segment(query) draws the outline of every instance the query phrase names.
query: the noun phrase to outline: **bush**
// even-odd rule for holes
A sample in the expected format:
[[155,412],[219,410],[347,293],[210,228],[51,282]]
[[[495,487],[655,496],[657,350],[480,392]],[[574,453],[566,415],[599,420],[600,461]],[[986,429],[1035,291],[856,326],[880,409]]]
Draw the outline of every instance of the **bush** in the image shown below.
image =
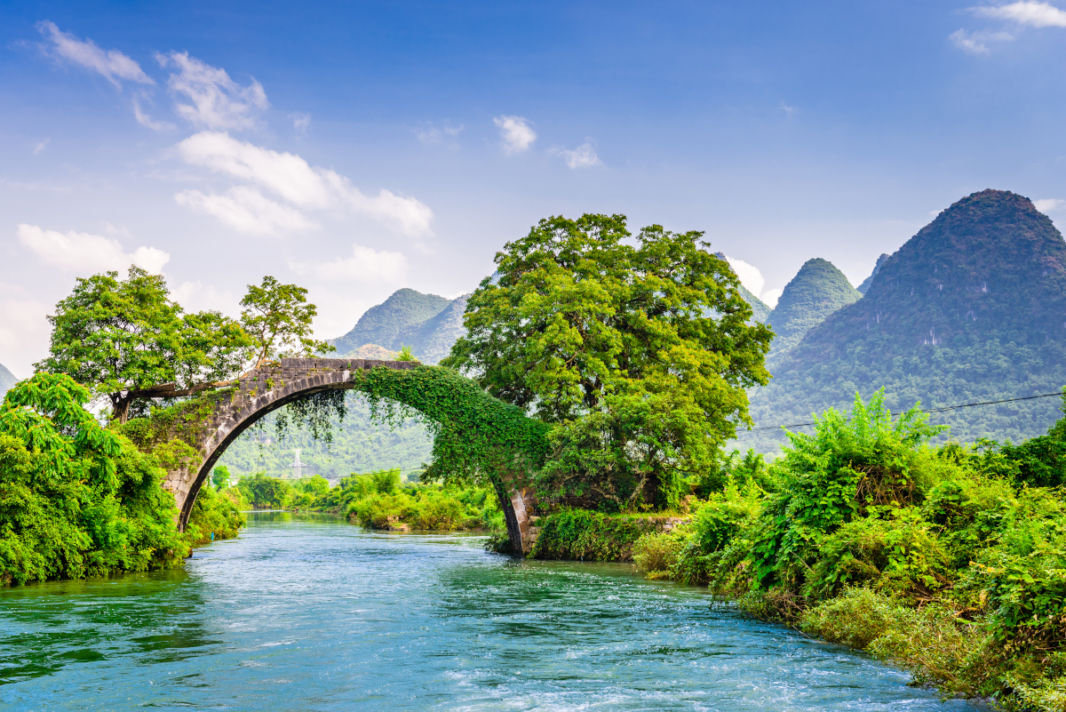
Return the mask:
[[851,588],[838,596],[804,612],[799,627],[806,633],[820,637],[826,640],[862,649],[881,636],[898,620],[903,616],[903,607],[889,597],[866,588]]
[[637,571],[651,578],[668,578],[675,567],[679,553],[685,541],[684,536],[676,530],[669,532],[654,532],[642,535],[633,545],[632,556]]
[[203,487],[198,494],[185,529],[186,538],[191,546],[198,546],[217,540],[235,538],[246,523],[245,517],[238,509],[237,503],[225,494],[216,492],[212,487]]
[[586,510],[570,509],[548,515],[540,521],[540,531],[530,554],[531,558],[544,559],[611,561],[628,561],[632,559],[633,546],[641,536],[659,529],[659,523],[651,517],[625,514],[610,515]]

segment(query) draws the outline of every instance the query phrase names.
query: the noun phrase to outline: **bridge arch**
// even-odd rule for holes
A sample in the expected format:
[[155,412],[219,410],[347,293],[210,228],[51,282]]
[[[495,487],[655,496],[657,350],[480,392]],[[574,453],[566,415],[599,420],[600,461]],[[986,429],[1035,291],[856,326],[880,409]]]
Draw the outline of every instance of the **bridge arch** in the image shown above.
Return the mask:
[[[417,410],[454,437],[435,441],[434,454],[482,475],[492,483],[505,517],[513,553],[528,553],[532,543],[530,518],[533,502],[527,475],[543,455],[544,431],[541,423],[526,418],[518,409],[489,396],[472,382],[446,369],[411,362],[358,359],[297,358],[270,363],[242,375],[236,386],[199,403],[191,417],[163,425],[166,431],[152,438],[157,442],[178,439],[192,448],[188,455],[170,463],[163,487],[175,495],[181,529],[185,526],[202,485],[227,447],[254,423],[271,411],[318,393],[339,390],[360,390],[374,401],[392,400]],[[489,454],[474,444],[492,442]],[[450,398],[457,392],[476,407],[463,406],[464,398]],[[438,443],[444,444],[446,452],[438,452]]]

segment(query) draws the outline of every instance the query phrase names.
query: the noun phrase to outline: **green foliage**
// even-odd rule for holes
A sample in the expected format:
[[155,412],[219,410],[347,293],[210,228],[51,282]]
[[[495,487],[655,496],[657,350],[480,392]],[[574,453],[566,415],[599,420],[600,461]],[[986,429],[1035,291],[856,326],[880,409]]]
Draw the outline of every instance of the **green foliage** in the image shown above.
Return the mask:
[[137,408],[163,383],[179,389],[217,380],[236,371],[247,354],[250,343],[247,335],[237,323],[215,312],[184,314],[180,306],[171,300],[164,278],[131,266],[127,279],[120,281],[115,271],[77,280],[73,292],[57,304],[55,314],[49,318],[53,328],[49,357],[37,364],[37,369],[55,373],[65,373],[97,395],[108,396],[117,418],[124,420],[129,407]]
[[647,516],[628,514],[607,514],[587,510],[567,509],[547,515],[539,521],[540,531],[530,554],[531,558],[546,559],[609,561],[626,561],[631,559],[634,545],[643,535],[659,530],[661,526],[659,519]]
[[248,502],[256,509],[283,509],[290,503],[293,493],[291,484],[286,481],[270,477],[258,473],[249,477],[242,477],[236,485],[243,499]]
[[39,374],[11,388],[0,407],[0,583],[20,583],[152,569],[177,563],[186,549],[174,526],[175,510],[173,497],[159,486],[163,473],[152,458],[138,451],[126,438],[101,428],[84,406],[90,398],[90,392],[65,375]]
[[215,490],[221,490],[229,486],[231,478],[232,477],[228,469],[224,466],[216,466],[212,472],[211,479],[211,483]]
[[418,360],[413,353],[410,346],[404,345],[396,355],[395,360],[403,362],[417,362]]
[[[1066,507],[1061,487],[1033,487],[1017,474],[1032,466],[1033,447],[988,445],[977,451],[950,444],[935,450],[926,443],[936,432],[914,409],[894,418],[878,393],[867,404],[857,400],[850,414],[827,412],[813,435],[791,435],[792,446],[769,467],[772,490],[767,493],[739,470],[746,469],[739,457],[727,461],[733,469],[720,477],[728,483],[667,539],[651,535],[638,542],[635,550],[648,552],[650,572],[667,563],[671,579],[708,584],[715,593],[735,597],[743,610],[760,617],[797,624],[809,633],[864,649],[911,670],[919,683],[935,683],[948,694],[994,697],[1012,709],[1060,711],[1066,677]],[[1046,437],[1056,437],[1066,426],[1066,417]]]
[[685,538],[675,531],[668,532],[654,532],[641,535],[633,544],[632,551],[632,558],[637,571],[649,578],[669,578],[677,563],[679,554],[685,542]]
[[257,366],[269,359],[300,356],[310,356],[316,353],[332,351],[334,346],[312,338],[312,322],[317,313],[316,305],[306,303],[307,290],[294,284],[285,284],[270,276],[265,276],[260,285],[249,285],[247,293],[240,303],[243,308],[240,322],[245,332],[251,337]]
[[239,511],[238,504],[232,498],[209,487],[203,487],[198,494],[185,529],[185,535],[191,546],[199,546],[217,540],[235,538],[240,530],[247,523],[244,515]]
[[544,424],[526,416],[522,410],[490,396],[469,380],[448,368],[420,366],[405,370],[378,368],[356,373],[352,378],[356,388],[367,396],[372,413],[388,422],[399,422],[415,413],[424,417],[427,426],[434,436],[433,463],[422,473],[425,481],[468,482],[491,485],[499,491],[506,492],[527,482],[544,459],[547,448]]
[[330,432],[331,438],[318,437],[297,417],[290,416],[285,428],[278,428],[278,418],[289,406],[268,415],[258,422],[263,426],[250,429],[227,448],[219,461],[238,477],[260,472],[277,477],[290,475],[292,469],[294,449],[300,449],[304,473],[317,474],[335,481],[353,471],[364,472],[397,466],[405,473],[420,471],[431,456],[432,438],[420,417],[412,417],[390,425],[375,421],[371,416],[369,407],[361,393],[349,392],[345,393],[343,421],[333,412],[328,428],[320,428],[320,434]]
[[739,294],[737,279],[725,261],[707,251],[700,232],[673,233],[652,225],[631,236],[623,216],[586,215],[574,220],[557,217],[544,220],[496,255],[497,275],[484,281],[469,299],[465,319],[468,335],[458,340],[445,364],[469,371],[493,396],[531,411],[551,425],[552,453],[541,474],[540,495],[557,502],[620,510],[644,506],[673,507],[679,504],[685,477],[711,466],[723,442],[735,433],[736,423],[747,421],[747,387],[767,381],[763,360],[771,334],[764,325],[750,324],[751,308]]

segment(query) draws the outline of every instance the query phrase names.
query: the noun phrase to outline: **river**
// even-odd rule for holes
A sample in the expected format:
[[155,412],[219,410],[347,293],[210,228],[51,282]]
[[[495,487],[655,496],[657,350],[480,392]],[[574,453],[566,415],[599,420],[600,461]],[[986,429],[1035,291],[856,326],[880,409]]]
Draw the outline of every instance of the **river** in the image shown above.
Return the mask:
[[642,580],[622,565],[516,561],[482,551],[480,537],[372,534],[333,519],[254,514],[240,538],[200,548],[183,570],[85,582],[60,582],[0,590],[0,708],[15,710],[388,710],[525,710],[912,711],[963,712],[982,708],[957,700],[941,703],[935,692],[906,686],[908,675],[841,647],[817,642],[781,627],[752,621],[725,606],[714,606],[704,590]]

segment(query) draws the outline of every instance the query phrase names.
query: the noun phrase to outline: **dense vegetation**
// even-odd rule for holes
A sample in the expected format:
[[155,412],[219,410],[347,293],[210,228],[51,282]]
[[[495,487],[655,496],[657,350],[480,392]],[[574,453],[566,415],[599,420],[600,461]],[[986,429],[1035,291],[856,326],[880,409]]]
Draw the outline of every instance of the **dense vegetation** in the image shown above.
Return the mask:
[[316,439],[308,428],[296,421],[287,429],[279,429],[276,414],[269,414],[227,448],[219,462],[238,477],[258,473],[279,477],[292,477],[295,450],[299,449],[303,475],[318,475],[334,481],[353,472],[366,472],[397,467],[405,474],[420,471],[431,458],[432,436],[421,417],[410,417],[389,425],[374,420],[365,396],[349,391],[345,396],[345,414],[343,418],[332,416],[329,423],[332,435],[330,439]]
[[768,316],[767,323],[773,330],[774,334],[770,357],[776,361],[799,342],[808,331],[819,324],[835,311],[856,301],[862,296],[833,264],[823,259],[816,258],[807,261],[792,280],[785,287],[777,304]]
[[[805,422],[827,407],[846,407],[847,394],[889,388],[891,408],[902,409],[918,401],[929,408],[1044,393],[1055,393],[1066,378],[1062,365],[1066,362],[1066,243],[1053,224],[1024,197],[1001,191],[984,191],[962,199],[941,214],[880,265],[864,297],[827,317],[782,359],[773,361],[773,383],[752,393],[751,411],[758,426]],[[983,437],[1020,441],[1045,431],[1055,420],[1054,398],[978,408],[938,415],[936,422],[951,425],[950,437],[969,443]],[[769,451],[783,443],[779,430],[741,433],[739,444]]]
[[538,477],[542,502],[621,510],[676,506],[685,475],[712,466],[723,443],[747,417],[746,388],[769,378],[762,362],[772,334],[764,325],[750,323],[751,309],[738,292],[738,281],[726,262],[707,251],[701,232],[673,233],[652,225],[632,236],[624,216],[585,215],[575,220],[558,217],[542,220],[526,236],[508,244],[496,257],[496,276],[485,279],[469,299],[465,318],[466,332],[443,363],[467,372],[492,395],[531,412],[549,425],[550,455]]
[[739,462],[722,486],[698,506],[689,523],[667,534],[650,533],[636,543],[633,555],[639,567],[653,576],[706,585],[759,617],[786,622],[818,636],[868,650],[912,669],[918,680],[938,683],[947,693],[995,697],[1024,709],[1061,710],[1066,702],[1066,507],[1062,494],[1066,479],[1066,417],[1042,437],[1019,446],[987,444],[975,449],[928,445],[937,430],[914,408],[893,419],[880,392],[867,403],[857,400],[849,414],[826,411],[813,435],[792,434],[784,455],[766,467],[758,457]]
[[235,533],[240,519],[231,503],[204,501],[188,532],[184,536],[176,530],[174,497],[160,486],[164,473],[154,458],[138,450],[127,438],[100,426],[85,408],[91,394],[66,375],[39,374],[8,390],[0,410],[0,585],[148,570],[175,565],[187,555],[190,545]]
[[343,516],[353,523],[370,529],[451,531],[464,530],[486,530],[502,533],[505,525],[494,491],[486,486],[467,486],[451,483],[419,483],[402,480],[399,470],[393,469],[348,476],[331,488],[327,480],[318,476],[296,481],[288,481],[259,474],[241,478],[235,487],[225,490],[224,494],[235,495],[245,507],[252,508],[326,512]]

